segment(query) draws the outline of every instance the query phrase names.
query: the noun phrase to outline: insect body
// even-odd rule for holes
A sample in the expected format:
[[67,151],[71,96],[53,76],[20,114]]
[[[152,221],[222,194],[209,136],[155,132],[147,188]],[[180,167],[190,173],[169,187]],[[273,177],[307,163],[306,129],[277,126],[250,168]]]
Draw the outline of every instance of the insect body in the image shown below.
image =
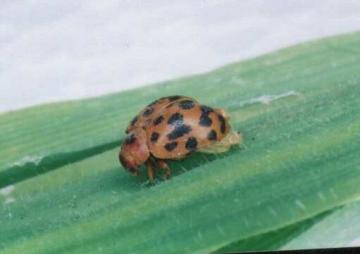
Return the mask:
[[171,96],[158,99],[143,109],[131,122],[126,131],[127,135],[119,153],[119,158],[124,168],[128,170],[135,175],[138,175],[138,169],[142,164],[146,164],[149,179],[152,181],[154,177],[154,170],[157,168],[165,170],[166,177],[170,177],[171,172],[165,160],[169,159],[181,159],[195,151],[214,153],[227,151],[231,145],[239,144],[241,140],[241,136],[236,132],[231,130],[227,113],[221,109],[215,109],[201,104],[192,98],[183,96]]

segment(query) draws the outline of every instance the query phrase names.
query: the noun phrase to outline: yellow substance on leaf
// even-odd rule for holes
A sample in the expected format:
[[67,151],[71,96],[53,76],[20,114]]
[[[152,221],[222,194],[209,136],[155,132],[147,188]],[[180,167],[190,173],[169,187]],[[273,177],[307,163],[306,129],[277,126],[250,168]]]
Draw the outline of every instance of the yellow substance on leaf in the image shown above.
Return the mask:
[[222,153],[228,151],[232,145],[239,145],[243,143],[243,139],[242,134],[235,131],[230,131],[221,141],[213,143],[212,145],[205,147],[199,149],[200,152],[207,153]]

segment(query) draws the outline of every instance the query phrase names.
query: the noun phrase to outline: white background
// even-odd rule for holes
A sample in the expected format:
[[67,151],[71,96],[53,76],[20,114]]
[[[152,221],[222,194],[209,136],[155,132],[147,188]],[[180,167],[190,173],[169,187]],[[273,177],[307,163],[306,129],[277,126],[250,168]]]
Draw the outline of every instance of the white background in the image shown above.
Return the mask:
[[245,1],[207,1],[185,0],[177,1],[88,1],[46,0],[26,1],[0,0],[0,112],[45,102],[93,96],[126,89],[180,76],[207,71],[227,63],[251,57],[289,45],[315,38],[341,33],[360,30],[360,1],[332,0],[287,1],[283,0]]

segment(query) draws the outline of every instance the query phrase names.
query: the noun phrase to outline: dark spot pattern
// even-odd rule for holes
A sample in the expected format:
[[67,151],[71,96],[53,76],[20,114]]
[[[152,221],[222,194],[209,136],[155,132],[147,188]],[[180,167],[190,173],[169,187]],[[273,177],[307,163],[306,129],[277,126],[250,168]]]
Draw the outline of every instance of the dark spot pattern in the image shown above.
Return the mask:
[[131,124],[131,126],[134,126],[138,119],[138,116],[136,116],[132,119]]
[[207,114],[207,115],[212,112],[215,111],[210,107],[205,105],[201,105],[201,110],[203,114]]
[[187,150],[192,151],[196,150],[197,148],[198,143],[196,138],[195,137],[192,137],[188,138],[188,139],[185,146]]
[[152,143],[158,142],[157,141],[159,137],[159,133],[155,132],[154,131],[151,135],[151,138],[150,139]]
[[176,100],[177,100],[183,96],[176,95],[175,96],[171,96],[167,97],[170,102],[172,102]]
[[178,138],[183,136],[188,133],[192,130],[190,126],[188,125],[183,124],[181,125],[176,126],[174,130],[167,135],[168,139],[170,140],[174,140]]
[[207,115],[201,115],[200,118],[199,124],[202,126],[207,127],[211,126],[212,125],[212,121],[210,117]]
[[136,138],[134,134],[132,133],[128,135],[127,135],[125,139],[125,144],[131,144],[135,142],[136,140]]
[[135,125],[138,120],[138,116],[136,116],[131,120],[130,125],[130,126],[129,125],[125,132],[127,135],[129,133],[129,129],[130,127],[131,125],[131,127]]
[[160,124],[164,119],[165,118],[161,115],[162,116],[157,117],[154,121],[153,123],[155,126]]
[[220,129],[223,134],[224,134],[226,130],[226,126],[225,119],[222,115],[218,114],[218,118],[220,122]]
[[168,124],[176,126],[182,125],[183,123],[183,115],[177,112],[177,113],[172,114],[168,120]]
[[217,140],[217,134],[215,130],[211,130],[208,134],[207,139],[212,141]]
[[150,115],[154,112],[154,108],[153,107],[149,107],[143,112],[143,116],[146,117]]
[[179,107],[182,109],[187,110],[192,109],[195,105],[194,101],[190,100],[184,100],[180,102],[179,103]]
[[168,143],[164,146],[166,150],[170,152],[174,150],[177,146],[177,142],[170,142],[172,143]]
[[199,122],[199,125],[206,127],[208,127],[212,125],[212,121],[210,117],[209,116],[210,113],[213,112],[213,109],[207,106],[203,105],[200,108],[202,113],[201,114]]

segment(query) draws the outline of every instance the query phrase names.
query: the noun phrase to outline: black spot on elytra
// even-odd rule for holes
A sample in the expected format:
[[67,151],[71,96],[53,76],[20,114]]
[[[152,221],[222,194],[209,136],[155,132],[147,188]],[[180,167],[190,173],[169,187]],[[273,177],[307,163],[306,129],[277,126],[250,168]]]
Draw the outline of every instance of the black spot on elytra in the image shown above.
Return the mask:
[[131,126],[134,126],[138,119],[138,116],[136,116],[132,119],[131,124]]
[[226,126],[225,119],[222,115],[218,114],[218,118],[220,122],[220,129],[222,133],[225,133],[226,129]]
[[[130,126],[134,126],[138,120],[138,116],[136,116],[131,120],[130,125]],[[127,127],[129,128],[124,132],[127,134],[129,133],[129,130],[127,130],[131,127]]]
[[209,116],[210,113],[213,112],[213,109],[207,106],[203,105],[200,108],[202,113],[201,114],[199,122],[199,125],[206,127],[208,127],[212,125],[212,121],[210,117]]
[[208,134],[207,139],[212,141],[217,140],[217,134],[215,130],[211,130]]
[[187,110],[192,109],[195,105],[194,101],[190,100],[184,100],[180,102],[179,103],[179,107],[182,109]]
[[201,107],[200,107],[203,114],[207,114],[207,115],[212,112],[215,111],[210,107],[205,105],[201,105]]
[[192,130],[190,126],[184,124],[176,126],[174,130],[167,135],[168,139],[170,140],[174,140],[178,138],[183,136],[188,133]]
[[208,115],[201,115],[200,118],[199,124],[202,126],[207,127],[212,125],[212,122],[211,117],[210,119]]
[[155,132],[154,131],[151,135],[151,138],[150,139],[152,143],[158,142],[157,141],[159,137],[159,133]]
[[168,120],[168,124],[176,126],[182,125],[183,123],[183,115],[177,112],[177,113],[172,114]]
[[143,116],[146,117],[150,115],[154,112],[154,108],[153,107],[149,107],[143,112]]
[[162,115],[158,117],[154,120],[153,124],[155,125],[159,125],[164,119],[164,118]]
[[170,152],[174,150],[177,146],[177,142],[170,142],[172,143],[168,143],[164,146],[166,150]]
[[176,95],[175,96],[171,96],[167,97],[170,102],[177,100],[183,96]]
[[125,144],[131,144],[135,142],[136,140],[135,136],[132,132],[131,134],[127,135],[125,139]]
[[187,150],[192,151],[196,150],[198,143],[196,138],[195,137],[192,137],[188,138],[188,139],[185,146]]

